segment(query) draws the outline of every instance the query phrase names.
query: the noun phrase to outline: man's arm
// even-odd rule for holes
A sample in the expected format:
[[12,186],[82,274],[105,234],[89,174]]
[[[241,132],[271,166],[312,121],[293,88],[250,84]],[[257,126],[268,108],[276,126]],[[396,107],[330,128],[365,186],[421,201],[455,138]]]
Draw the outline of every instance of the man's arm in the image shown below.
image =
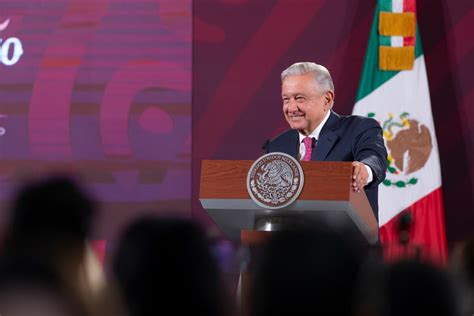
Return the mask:
[[[352,151],[354,156],[353,171],[353,188],[357,191],[363,188],[366,183],[366,188],[371,188],[377,186],[385,179],[387,164],[387,152],[384,143],[382,130],[378,122],[373,119],[365,118],[361,123],[360,132],[353,145]],[[371,182],[367,183],[368,174],[365,166],[367,166],[371,169],[373,177]]]

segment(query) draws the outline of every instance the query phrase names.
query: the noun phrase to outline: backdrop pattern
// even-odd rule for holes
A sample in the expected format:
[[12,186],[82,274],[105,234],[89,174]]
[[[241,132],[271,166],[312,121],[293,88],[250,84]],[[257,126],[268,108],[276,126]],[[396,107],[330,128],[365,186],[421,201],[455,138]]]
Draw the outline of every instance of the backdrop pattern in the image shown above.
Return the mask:
[[[4,202],[14,186],[15,180],[25,174],[46,172],[52,170],[66,170],[79,173],[85,180],[87,185],[102,203],[104,207],[95,238],[108,238],[115,235],[125,222],[144,211],[162,212],[168,211],[190,216],[191,92],[191,0],[49,0],[45,1],[3,0],[0,4],[0,36],[2,43],[0,70],[0,125],[3,129],[0,138],[0,199]],[[17,57],[17,63],[9,65]]]

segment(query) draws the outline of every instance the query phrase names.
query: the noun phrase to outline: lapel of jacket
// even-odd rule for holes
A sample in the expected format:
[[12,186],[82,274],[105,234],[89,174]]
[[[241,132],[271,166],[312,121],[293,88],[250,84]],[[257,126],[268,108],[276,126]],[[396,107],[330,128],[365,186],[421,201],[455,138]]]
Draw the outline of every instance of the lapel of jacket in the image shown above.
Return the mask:
[[331,150],[338,141],[340,137],[334,132],[337,128],[339,124],[340,116],[332,111],[328,119],[322,129],[317,143],[315,148],[312,154],[312,160],[321,161],[325,160],[325,159]]

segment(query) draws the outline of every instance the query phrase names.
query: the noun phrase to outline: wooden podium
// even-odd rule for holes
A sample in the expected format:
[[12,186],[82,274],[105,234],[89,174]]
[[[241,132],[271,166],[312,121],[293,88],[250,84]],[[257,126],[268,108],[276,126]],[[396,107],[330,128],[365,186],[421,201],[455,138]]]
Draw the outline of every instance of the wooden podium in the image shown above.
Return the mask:
[[352,167],[351,162],[327,162],[301,161],[305,180],[301,194],[295,202],[285,208],[276,210],[267,210],[257,205],[250,197],[247,191],[246,181],[248,172],[254,161],[250,160],[203,160],[201,168],[200,193],[199,198],[204,209],[229,239],[238,241],[241,237],[241,231],[258,230],[273,230],[257,226],[267,218],[276,218],[291,221],[298,219],[323,223],[336,229],[357,231],[369,243],[375,243],[378,239],[378,225],[370,205],[364,192],[356,193],[352,191],[351,184]]

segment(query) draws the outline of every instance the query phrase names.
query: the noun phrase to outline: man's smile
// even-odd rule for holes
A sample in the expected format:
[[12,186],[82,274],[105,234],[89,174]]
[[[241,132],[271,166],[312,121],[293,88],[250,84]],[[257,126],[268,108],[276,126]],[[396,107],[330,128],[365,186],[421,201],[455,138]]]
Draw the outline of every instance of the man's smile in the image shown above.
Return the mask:
[[290,114],[288,115],[290,119],[294,120],[302,118],[306,117],[305,116],[304,114]]

